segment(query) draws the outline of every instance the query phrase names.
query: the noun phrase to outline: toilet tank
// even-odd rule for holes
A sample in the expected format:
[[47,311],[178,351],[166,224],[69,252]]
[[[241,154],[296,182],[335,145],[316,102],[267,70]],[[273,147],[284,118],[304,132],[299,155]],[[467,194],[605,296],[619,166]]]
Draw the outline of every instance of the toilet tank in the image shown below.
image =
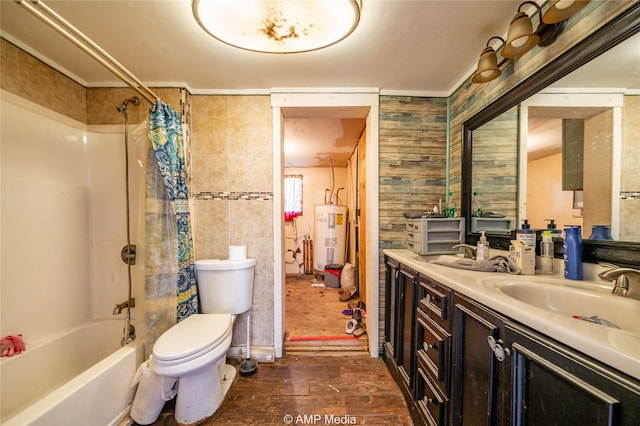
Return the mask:
[[195,260],[196,279],[200,304],[200,312],[204,314],[227,313],[238,314],[248,311],[252,304],[254,274],[256,259],[230,260],[210,259]]

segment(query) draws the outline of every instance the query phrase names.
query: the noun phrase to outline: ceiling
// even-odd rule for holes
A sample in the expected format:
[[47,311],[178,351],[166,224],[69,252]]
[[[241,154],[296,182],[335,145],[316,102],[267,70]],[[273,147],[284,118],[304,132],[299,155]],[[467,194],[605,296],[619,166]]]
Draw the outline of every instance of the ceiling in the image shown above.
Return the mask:
[[[472,73],[486,41],[494,34],[504,35],[521,2],[500,0],[489,1],[469,0],[461,1],[363,0],[360,23],[353,33],[340,43],[318,51],[284,55],[249,52],[231,47],[206,34],[193,17],[190,0],[104,1],[64,1],[44,0],[45,4],[58,13],[116,59],[149,87],[167,86],[186,87],[194,94],[231,93],[269,93],[270,89],[286,87],[311,88],[363,88],[379,90],[384,94],[427,96],[446,96]],[[335,166],[345,166],[362,132],[367,111],[333,110],[327,108],[285,112],[285,167],[327,166],[330,157]],[[3,0],[0,4],[2,36],[87,87],[110,87],[123,85],[114,75],[13,1]]]
[[[268,94],[273,88],[364,88],[391,95],[447,96],[472,74],[487,40],[494,35],[504,35],[521,1],[499,0],[488,1],[480,0],[364,0],[359,25],[348,38],[337,44],[318,51],[284,55],[249,52],[223,44],[203,31],[193,17],[190,0],[170,0],[122,1],[114,0],[70,1],[44,0],[44,3],[77,28],[150,87],[187,87],[193,94]],[[285,166],[290,167],[325,166],[331,157],[335,165],[344,165],[362,132],[367,110],[321,109],[285,110]],[[13,1],[1,0],[0,7],[2,37],[22,48],[87,87],[124,86],[113,74]]]

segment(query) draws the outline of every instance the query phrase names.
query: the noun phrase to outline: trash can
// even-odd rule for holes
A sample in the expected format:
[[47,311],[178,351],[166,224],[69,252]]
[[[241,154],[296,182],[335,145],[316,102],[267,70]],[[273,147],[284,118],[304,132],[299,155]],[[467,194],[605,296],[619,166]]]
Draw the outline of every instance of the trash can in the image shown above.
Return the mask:
[[324,272],[324,283],[326,287],[339,288],[340,284],[341,273],[343,268],[343,265],[334,264],[330,264],[325,266]]
[[174,398],[178,391],[174,389],[177,379],[159,376],[152,371],[149,365],[151,359],[151,355],[148,360],[142,363],[139,367],[130,386],[138,385],[130,412],[131,418],[137,423],[141,425],[149,425],[157,420],[164,406],[165,402]]

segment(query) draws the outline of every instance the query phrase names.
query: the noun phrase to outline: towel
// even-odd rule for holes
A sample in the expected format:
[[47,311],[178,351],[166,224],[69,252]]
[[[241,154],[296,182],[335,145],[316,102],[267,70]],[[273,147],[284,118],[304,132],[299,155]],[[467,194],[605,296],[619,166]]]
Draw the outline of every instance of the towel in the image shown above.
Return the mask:
[[478,261],[466,258],[457,260],[453,262],[446,262],[435,260],[430,261],[429,263],[437,264],[461,269],[486,272],[504,272],[512,274],[520,274],[520,268],[505,256],[498,255],[500,256],[495,256],[487,260]]

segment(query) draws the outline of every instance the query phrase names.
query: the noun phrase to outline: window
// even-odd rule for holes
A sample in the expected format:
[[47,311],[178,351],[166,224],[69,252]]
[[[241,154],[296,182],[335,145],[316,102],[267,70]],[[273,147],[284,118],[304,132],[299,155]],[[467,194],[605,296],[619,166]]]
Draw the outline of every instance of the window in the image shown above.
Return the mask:
[[284,214],[285,222],[293,221],[295,217],[302,215],[303,175],[284,175]]

